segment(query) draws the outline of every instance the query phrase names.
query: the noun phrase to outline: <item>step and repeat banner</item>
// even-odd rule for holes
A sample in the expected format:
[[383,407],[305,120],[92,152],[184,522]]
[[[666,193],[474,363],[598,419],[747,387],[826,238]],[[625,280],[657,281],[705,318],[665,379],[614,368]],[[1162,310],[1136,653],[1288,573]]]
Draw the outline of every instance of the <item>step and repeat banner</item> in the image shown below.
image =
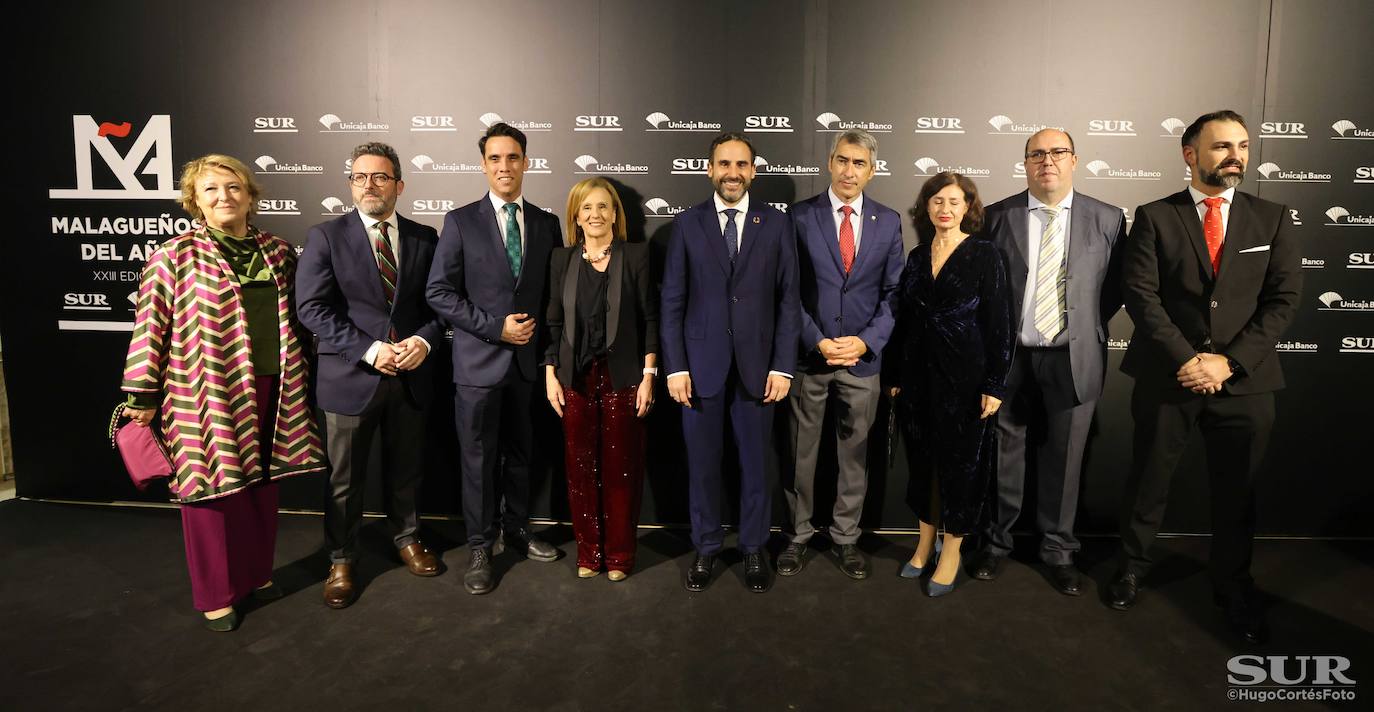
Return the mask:
[[[705,172],[707,143],[723,129],[747,132],[759,152],[752,196],[782,208],[827,188],[826,152],[837,131],[863,127],[880,140],[870,197],[905,213],[925,178],[947,169],[973,177],[986,204],[1024,189],[1023,143],[1040,127],[1062,127],[1074,136],[1079,157],[1075,188],[1126,210],[1186,187],[1179,135],[1197,114],[1232,107],[1247,117],[1252,143],[1244,190],[1284,204],[1302,244],[1305,284],[1300,314],[1278,347],[1288,380],[1261,485],[1261,531],[1274,534],[1367,535],[1374,496],[1369,448],[1374,361],[1374,108],[1367,77],[1374,6],[1357,0],[1122,3],[1063,1],[967,2],[397,2],[244,2],[205,8],[170,2],[141,3],[135,13],[64,10],[49,22],[37,102],[25,107],[26,136],[41,156],[19,234],[9,229],[0,304],[20,495],[78,499],[158,499],[134,492],[103,436],[115,403],[140,269],[149,250],[192,225],[176,203],[180,165],[209,151],[233,154],[250,166],[266,189],[255,224],[300,246],[309,226],[353,209],[345,177],[351,147],[375,139],[397,147],[405,182],[400,212],[438,228],[445,212],[480,198],[486,189],[475,140],[488,125],[504,120],[529,136],[526,198],[562,217],[570,185],[587,175],[609,176],[621,190],[632,235],[661,248],[673,215],[711,195]],[[1112,321],[1109,380],[1089,449],[1079,529],[1112,532],[1130,454],[1129,379],[1115,371],[1133,330],[1124,311]],[[663,393],[652,421],[644,520],[661,523],[686,522],[686,484],[676,410]],[[902,453],[889,459],[886,432],[875,432],[866,526],[908,527],[916,521],[902,503],[907,477]],[[423,508],[439,514],[457,512],[456,448],[447,407],[436,408]],[[1195,440],[1177,476],[1167,529],[1208,531],[1205,455]],[[544,456],[536,514],[565,517],[559,430],[552,413],[539,413]],[[324,484],[316,477],[290,482],[283,506],[318,509]]]

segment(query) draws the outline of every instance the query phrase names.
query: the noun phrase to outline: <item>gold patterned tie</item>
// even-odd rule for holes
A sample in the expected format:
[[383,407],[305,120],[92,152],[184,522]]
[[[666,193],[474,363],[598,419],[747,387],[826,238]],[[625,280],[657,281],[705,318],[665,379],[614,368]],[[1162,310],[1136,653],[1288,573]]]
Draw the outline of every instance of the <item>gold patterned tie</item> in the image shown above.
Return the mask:
[[1047,216],[1040,241],[1034,307],[1034,325],[1046,341],[1052,342],[1065,328],[1066,300],[1066,265],[1063,235],[1063,223],[1058,219],[1061,213],[1060,208],[1045,206],[1040,208]]

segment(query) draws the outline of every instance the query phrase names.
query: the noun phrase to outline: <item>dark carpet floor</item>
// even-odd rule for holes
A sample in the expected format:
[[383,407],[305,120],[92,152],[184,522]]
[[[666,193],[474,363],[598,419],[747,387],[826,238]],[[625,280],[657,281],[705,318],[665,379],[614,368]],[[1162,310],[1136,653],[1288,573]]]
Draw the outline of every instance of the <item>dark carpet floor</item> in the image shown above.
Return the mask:
[[[1273,641],[1260,649],[1234,642],[1211,598],[1205,572],[1206,538],[1164,539],[1162,560],[1135,609],[1125,614],[1106,609],[1099,594],[1112,570],[1113,539],[1090,540],[1079,562],[1092,578],[1085,596],[1073,599],[1052,591],[1031,550],[1019,553],[996,583],[965,580],[951,597],[929,599],[895,573],[914,543],[911,536],[866,536],[860,545],[872,556],[874,575],[861,583],[848,580],[819,546],[804,571],[761,595],[746,593],[737,554],[706,593],[687,594],[679,581],[690,560],[686,531],[644,530],[638,569],[624,582],[576,579],[571,557],[549,565],[499,555],[497,590],[482,598],[464,594],[460,578],[466,558],[459,521],[426,521],[424,536],[452,568],[436,579],[413,578],[394,557],[381,520],[368,520],[360,569],[364,590],[354,606],[339,612],[322,605],[321,518],[282,514],[275,580],[289,593],[283,600],[246,609],[241,629],[231,635],[207,632],[191,608],[177,511],[9,501],[0,504],[0,710],[737,710],[1118,710],[1367,709],[1374,698],[1374,542],[1262,541],[1256,547],[1255,573],[1269,600]],[[1228,700],[1227,660],[1236,655],[1342,655],[1350,659],[1356,702],[1246,704]],[[570,529],[555,525],[544,533],[567,553],[573,550]]]

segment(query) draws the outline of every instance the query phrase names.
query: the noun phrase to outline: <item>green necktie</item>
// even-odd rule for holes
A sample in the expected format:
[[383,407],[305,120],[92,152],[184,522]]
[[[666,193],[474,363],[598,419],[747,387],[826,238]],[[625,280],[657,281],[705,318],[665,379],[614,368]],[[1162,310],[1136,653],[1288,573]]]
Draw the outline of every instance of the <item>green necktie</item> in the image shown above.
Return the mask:
[[519,224],[516,218],[517,205],[513,203],[507,203],[502,207],[506,214],[505,229],[505,243],[506,251],[513,275],[518,278],[521,270],[521,241]]

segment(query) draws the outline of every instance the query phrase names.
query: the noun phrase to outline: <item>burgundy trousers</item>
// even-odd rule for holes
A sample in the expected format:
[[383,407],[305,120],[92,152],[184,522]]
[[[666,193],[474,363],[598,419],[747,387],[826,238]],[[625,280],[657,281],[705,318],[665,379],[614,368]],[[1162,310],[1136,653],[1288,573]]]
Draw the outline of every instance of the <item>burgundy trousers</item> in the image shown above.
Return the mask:
[[614,390],[606,361],[597,359],[583,376],[580,386],[565,388],[564,424],[566,473],[569,499],[580,567],[625,571],[632,570],[636,546],[636,533],[643,485],[645,429],[643,419],[636,416],[635,401],[637,386]]
[[[201,502],[182,504],[181,511],[186,555],[194,605],[197,610],[209,611],[231,606],[272,579],[279,495],[277,484],[268,480],[262,480],[230,495]],[[257,400],[263,467],[268,467],[270,443],[274,431],[278,384],[276,376],[261,376],[256,379]]]

